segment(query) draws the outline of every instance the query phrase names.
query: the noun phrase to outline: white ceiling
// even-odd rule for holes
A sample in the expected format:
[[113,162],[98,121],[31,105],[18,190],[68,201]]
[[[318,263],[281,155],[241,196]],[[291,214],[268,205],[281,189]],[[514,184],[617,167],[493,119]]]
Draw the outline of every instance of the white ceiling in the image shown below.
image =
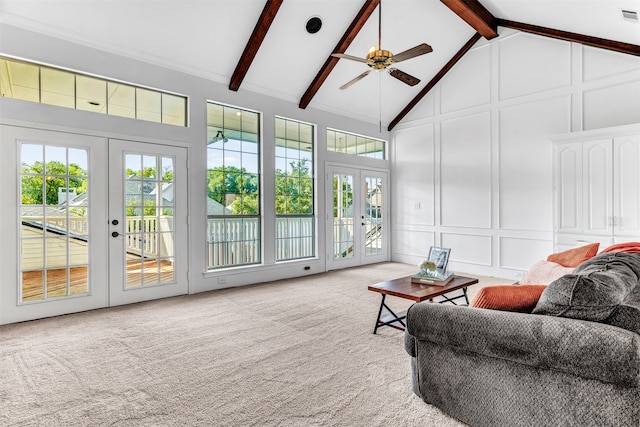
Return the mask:
[[[264,6],[264,0],[0,0],[0,22],[12,25],[207,78],[227,85]],[[476,32],[438,0],[382,0],[382,48],[398,53],[423,42],[432,45],[434,52],[399,63],[396,67],[422,80],[420,84],[410,87],[384,73],[374,73],[344,91],[338,90],[340,86],[368,69],[365,64],[341,59],[308,106],[376,123],[380,114],[380,92],[382,96],[382,120],[385,125],[395,118],[400,112]],[[365,0],[285,0],[280,9],[240,88],[281,98],[297,104],[363,4]],[[606,0],[590,1],[568,0],[479,0],[495,17],[639,45],[640,41],[640,25],[623,21],[620,9],[640,10],[640,0]],[[369,47],[378,42],[378,14],[376,10],[345,53],[364,58]],[[307,34],[304,23],[312,16],[322,17],[323,27],[317,34]]]

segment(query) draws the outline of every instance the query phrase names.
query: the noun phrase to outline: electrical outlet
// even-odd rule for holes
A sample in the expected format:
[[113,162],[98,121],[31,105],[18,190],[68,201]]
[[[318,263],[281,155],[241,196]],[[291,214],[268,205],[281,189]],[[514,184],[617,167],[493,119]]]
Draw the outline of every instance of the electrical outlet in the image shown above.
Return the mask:
[[517,279],[521,279],[524,275],[525,272],[523,271],[515,271],[514,273],[514,277]]
[[227,278],[225,277],[218,277],[217,281],[219,285],[220,284],[226,284],[227,282]]
[[419,202],[415,202],[414,205],[414,209],[418,210],[421,209],[421,203]]

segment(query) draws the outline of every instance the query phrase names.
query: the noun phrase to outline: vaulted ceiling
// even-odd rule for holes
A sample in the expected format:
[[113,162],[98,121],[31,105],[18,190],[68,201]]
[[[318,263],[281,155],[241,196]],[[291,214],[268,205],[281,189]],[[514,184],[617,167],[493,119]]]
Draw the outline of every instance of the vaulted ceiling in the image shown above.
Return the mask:
[[[640,23],[623,19],[623,11],[640,12],[640,2],[636,0],[479,0],[382,0],[381,33],[378,26],[379,0],[83,0],[0,0],[0,22],[210,79],[224,84],[232,91],[251,91],[284,99],[305,108],[316,108],[374,123],[381,122],[392,129],[411,111],[419,106],[421,100],[460,58],[477,43],[516,31],[523,31],[640,56]],[[377,45],[380,35],[383,48],[397,54],[422,43],[430,45],[434,51],[393,65],[421,81],[414,86],[409,86],[385,72],[372,73],[343,91],[340,87],[369,69],[365,63],[332,57],[333,52],[364,58],[370,46]],[[311,17],[319,17],[323,25],[317,33],[309,33],[305,25]]]

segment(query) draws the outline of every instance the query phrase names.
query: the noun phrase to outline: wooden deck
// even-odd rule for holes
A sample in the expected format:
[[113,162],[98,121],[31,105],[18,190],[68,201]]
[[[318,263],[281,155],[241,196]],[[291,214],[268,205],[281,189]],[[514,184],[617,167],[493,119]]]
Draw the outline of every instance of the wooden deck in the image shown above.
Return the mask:
[[[146,286],[158,283],[170,283],[174,281],[174,264],[164,259],[158,264],[158,260],[142,260],[129,258],[127,262],[127,288]],[[88,277],[88,267],[69,267],[69,292],[67,296],[67,269],[53,269],[47,270],[47,284],[46,299],[52,298],[84,294],[89,292]],[[35,301],[44,299],[44,292],[43,271],[22,272],[22,301]],[[144,283],[142,283],[142,273],[144,269]]]

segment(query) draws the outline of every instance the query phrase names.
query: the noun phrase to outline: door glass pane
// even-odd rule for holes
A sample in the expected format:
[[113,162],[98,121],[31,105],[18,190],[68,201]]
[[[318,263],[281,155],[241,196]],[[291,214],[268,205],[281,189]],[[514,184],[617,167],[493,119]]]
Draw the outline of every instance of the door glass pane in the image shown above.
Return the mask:
[[354,179],[353,175],[334,174],[333,179],[333,204],[334,230],[333,234],[334,238],[334,259],[347,258],[352,258],[355,256],[354,251],[354,218],[353,195],[353,187]]
[[381,178],[372,177],[366,176],[365,182],[365,255],[381,254],[383,248],[382,243],[382,229],[383,225],[382,216],[383,208],[382,204],[383,196],[383,183]]
[[20,242],[21,290],[20,294],[22,302],[65,297],[72,295],[85,294],[89,292],[88,264],[89,260],[89,222],[88,197],[90,185],[86,150],[59,146],[32,144],[22,144],[20,152],[21,160],[21,215]]
[[136,154],[126,154],[124,178],[126,183],[125,202],[126,223],[125,228],[126,284],[127,289],[175,282],[174,267],[174,227],[173,229],[175,163],[173,158]]

